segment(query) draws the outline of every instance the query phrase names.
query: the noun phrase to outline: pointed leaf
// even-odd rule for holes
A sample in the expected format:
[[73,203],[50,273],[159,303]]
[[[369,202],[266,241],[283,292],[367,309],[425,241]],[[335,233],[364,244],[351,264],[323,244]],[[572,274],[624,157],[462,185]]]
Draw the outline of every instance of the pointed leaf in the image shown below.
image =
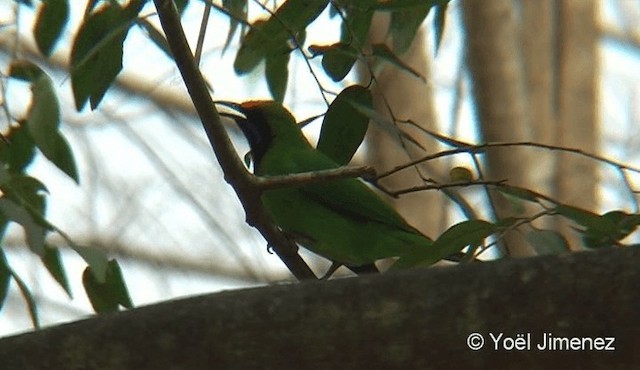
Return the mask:
[[20,126],[13,126],[9,128],[9,132],[6,136],[10,143],[10,145],[1,140],[0,141],[0,162],[4,163],[8,166],[8,170],[17,173],[23,173],[28,165],[33,161],[35,154],[35,145],[28,133],[25,122],[20,122]]
[[365,46],[367,41],[370,28],[372,23],[373,11],[371,8],[366,9],[358,8],[346,8],[345,14],[341,26],[341,36],[340,41],[343,43],[360,47]]
[[87,267],[83,273],[83,285],[94,310],[98,313],[114,312],[118,310],[119,305],[129,308],[133,307],[130,297],[119,266],[115,260],[110,260],[108,266],[107,273],[105,282],[99,282],[91,271],[91,267]]
[[51,275],[65,291],[68,294],[69,298],[73,298],[71,290],[63,264],[60,251],[54,247],[46,246],[44,255],[41,260]]
[[44,256],[44,242],[47,229],[33,218],[29,211],[3,196],[0,199],[0,212],[7,218],[21,225],[24,230],[27,243],[32,252],[36,253],[40,256]]
[[432,7],[438,0],[378,0],[373,8],[379,10],[400,10],[426,6],[425,5],[430,3]]
[[548,230],[535,230],[525,235],[525,239],[535,250],[538,255],[557,254],[569,251],[568,243],[564,237],[556,231]]
[[145,18],[137,19],[137,25],[144,29],[149,39],[168,57],[172,60],[174,59],[168,43],[163,33],[162,33],[152,24]]
[[341,165],[346,165],[351,159],[362,142],[368,127],[369,117],[354,107],[354,103],[361,105],[372,107],[373,99],[370,91],[364,87],[357,85],[352,85],[341,92],[331,104],[326,114],[323,122],[319,140],[316,148]]
[[11,270],[10,270],[6,256],[2,248],[0,248],[0,313],[3,306],[7,296],[10,282],[11,274]]
[[39,317],[36,304],[34,298],[25,282],[20,278],[18,274],[11,270],[10,272],[20,291],[27,305],[32,323],[35,328],[39,328],[40,326]]
[[93,275],[94,279],[100,283],[104,283],[107,278],[107,273],[108,265],[109,261],[104,252],[96,248],[88,247],[78,247],[70,246],[78,254],[89,266],[90,270]]
[[562,204],[557,206],[555,209],[557,213],[566,217],[583,226],[588,229],[608,231],[613,229],[613,223],[609,222],[605,219],[602,219],[600,215],[594,213],[586,210],[571,206]]
[[428,266],[462,250],[466,247],[480,245],[484,239],[499,231],[499,227],[489,222],[481,220],[467,220],[453,226],[446,231],[429,247],[402,257],[394,264],[394,268],[405,268],[417,266]]
[[87,17],[76,34],[71,53],[71,77],[76,107],[81,111],[89,99],[93,110],[97,107],[108,89],[122,68],[123,43],[131,26],[134,22],[145,1],[141,0],[132,0],[125,8],[114,2],[109,3]]
[[56,43],[59,39],[68,20],[69,14],[69,5],[68,0],[42,0],[37,16],[33,33],[37,45],[41,53],[49,57]]
[[279,54],[270,55],[266,58],[265,73],[266,78],[269,90],[273,98],[277,101],[281,103],[284,101],[288,79],[288,65],[290,57],[290,52],[287,50]]
[[401,70],[405,71],[419,78],[424,81],[426,81],[424,77],[420,75],[417,71],[409,66],[393,53],[386,44],[373,44],[372,47],[372,55],[376,57],[380,60],[391,64],[397,67]]
[[230,13],[229,20],[230,24],[229,27],[229,31],[222,50],[222,55],[226,51],[232,40],[236,32],[237,28],[240,23],[239,20],[244,20],[245,22],[247,18],[248,0],[222,0],[223,7]]
[[394,50],[397,54],[401,55],[407,51],[412,43],[415,36],[424,20],[427,16],[433,5],[432,3],[428,3],[421,6],[395,11],[391,15],[391,21],[389,31],[392,37]]
[[237,74],[245,74],[253,70],[263,60],[275,53],[279,52],[279,47],[304,30],[310,23],[314,21],[327,6],[329,0],[308,0],[304,1],[285,1],[268,20],[256,22],[245,36],[242,41],[234,62],[234,68]]
[[323,54],[322,63],[323,68],[327,74],[333,81],[338,82],[345,78],[352,68],[357,59],[357,50],[350,45],[341,42],[327,46],[313,45],[308,48],[314,54]]
[[535,192],[525,188],[515,186],[507,185],[501,185],[496,189],[500,192],[507,195],[526,201],[533,202],[537,202],[539,194]]

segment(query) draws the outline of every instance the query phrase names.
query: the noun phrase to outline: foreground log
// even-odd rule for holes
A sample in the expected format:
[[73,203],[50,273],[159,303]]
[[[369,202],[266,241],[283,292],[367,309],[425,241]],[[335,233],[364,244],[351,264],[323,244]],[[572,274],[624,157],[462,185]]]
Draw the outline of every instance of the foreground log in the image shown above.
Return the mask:
[[[218,369],[401,368],[439,369],[448,368],[558,368],[627,368],[640,362],[640,268],[640,248],[628,248],[575,254],[474,264],[456,267],[423,269],[373,276],[232,291],[167,302],[0,339],[0,369]],[[468,348],[481,344],[481,336],[485,343],[479,351]]]

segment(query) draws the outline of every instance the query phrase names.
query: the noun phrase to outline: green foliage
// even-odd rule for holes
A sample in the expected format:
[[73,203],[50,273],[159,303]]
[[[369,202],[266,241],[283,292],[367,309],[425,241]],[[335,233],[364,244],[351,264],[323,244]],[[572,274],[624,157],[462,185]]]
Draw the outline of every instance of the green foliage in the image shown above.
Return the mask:
[[39,49],[45,56],[49,56],[52,52],[55,45],[59,39],[67,23],[69,15],[69,5],[68,0],[42,0],[42,4],[39,9],[34,29],[34,37]]
[[87,267],[83,273],[82,281],[88,296],[94,309],[98,313],[105,313],[117,311],[120,305],[127,308],[133,308],[120,267],[115,260],[110,260],[108,264],[104,281],[98,278],[91,267]]
[[[436,239],[429,250],[419,251],[409,256],[400,259],[394,264],[394,268],[405,268],[421,266],[428,266],[445,258],[463,249],[468,246],[473,249],[477,246],[481,245],[485,239],[502,229],[498,225],[482,220],[467,220],[452,226]],[[437,253],[433,253],[434,249]]]
[[71,54],[71,80],[77,109],[81,110],[89,100],[92,109],[96,108],[122,68],[123,43],[145,1],[141,0],[134,0],[124,7],[115,2],[110,2],[85,18],[74,39]]
[[325,154],[330,158],[340,165],[346,165],[351,159],[362,142],[367,131],[369,119],[365,114],[355,108],[353,104],[357,104],[372,107],[373,99],[370,90],[358,85],[353,85],[343,90],[331,104],[326,114],[323,122],[319,140],[317,145],[317,149]]

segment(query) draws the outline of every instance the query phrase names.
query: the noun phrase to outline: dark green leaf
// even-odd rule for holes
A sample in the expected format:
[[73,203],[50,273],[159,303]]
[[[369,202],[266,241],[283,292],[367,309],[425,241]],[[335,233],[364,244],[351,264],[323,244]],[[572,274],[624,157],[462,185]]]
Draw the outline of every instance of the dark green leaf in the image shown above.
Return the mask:
[[61,255],[59,249],[49,246],[45,246],[45,252],[42,258],[43,263],[51,275],[65,291],[68,294],[69,298],[73,298],[71,290],[64,267],[62,262]]
[[97,107],[108,89],[122,68],[123,43],[131,26],[134,22],[145,1],[141,0],[133,0],[124,8],[114,2],[110,2],[95,13],[90,14],[85,20],[76,34],[71,53],[71,78],[75,101],[77,110],[81,110],[89,99],[93,110]]
[[287,49],[280,54],[273,54],[266,58],[265,74],[269,90],[273,98],[277,101],[281,103],[284,101],[288,78],[288,65],[290,57],[290,53]]
[[19,276],[15,271],[9,270],[14,280],[17,284],[20,291],[27,305],[32,322],[35,328],[39,328],[40,326],[38,314],[36,304],[32,294],[23,280]]
[[361,47],[365,46],[368,39],[369,31],[372,22],[373,14],[372,9],[347,8],[341,26],[341,36],[340,41],[346,44]]
[[313,54],[323,54],[322,64],[323,68],[327,74],[333,81],[338,82],[345,78],[357,60],[357,50],[352,46],[341,42],[327,46],[313,45],[308,48]]
[[59,39],[68,20],[69,14],[69,7],[68,0],[42,0],[37,16],[33,33],[37,45],[40,51],[46,56],[50,55],[56,43]]
[[613,229],[613,224],[604,219],[599,215],[589,211],[568,205],[558,205],[555,209],[557,213],[570,219],[580,225],[588,229],[599,230],[606,232]]
[[152,24],[148,20],[144,18],[139,18],[136,23],[145,30],[147,35],[152,42],[168,57],[173,61],[173,55],[171,51],[167,41],[163,34]]
[[2,248],[0,248],[0,313],[3,306],[7,296],[10,282],[11,273],[6,256]]
[[312,21],[316,19],[328,4],[328,0],[309,0],[305,1],[287,1],[278,8],[274,15],[265,21],[257,21],[243,39],[234,62],[234,68],[237,74],[245,74],[253,70],[263,60],[275,53],[279,53],[281,45],[285,44],[293,37],[297,37]]
[[496,189],[500,192],[507,195],[526,201],[533,202],[538,202],[538,194],[535,192],[525,188],[515,186],[505,185],[501,185]]
[[532,246],[538,255],[557,254],[569,251],[568,243],[564,237],[556,231],[548,230],[535,230],[526,234],[525,237],[526,241]]
[[401,55],[407,51],[412,43],[415,36],[424,20],[434,4],[427,2],[427,4],[409,9],[403,9],[395,11],[391,14],[391,21],[389,31],[392,37],[394,50],[397,54]]
[[236,32],[237,28],[240,23],[239,19],[240,20],[246,21],[247,18],[248,0],[222,0],[223,7],[229,12],[229,23],[230,21],[229,31],[222,50],[222,54],[226,51],[232,40]]
[[352,85],[341,92],[331,104],[324,118],[319,140],[316,148],[341,165],[346,165],[351,159],[360,145],[366,133],[368,127],[369,117],[354,107],[354,104],[372,107],[373,99],[370,91],[362,86],[356,85]]
[[59,132],[60,118],[60,111],[56,94],[52,81],[38,66],[26,61],[19,61],[12,64],[11,69],[12,76],[24,79],[28,79],[31,83],[31,87],[33,96],[26,124],[30,137],[45,157],[75,181],[79,181],[76,165],[70,148],[66,140]]
[[118,264],[115,260],[109,260],[105,283],[97,280],[91,270],[91,267],[87,267],[83,273],[83,285],[94,310],[98,313],[114,312],[118,310],[119,305],[129,308],[133,307],[126,285],[123,278],[121,270]]
[[392,52],[386,44],[373,44],[372,47],[372,55],[376,57],[380,60],[391,64],[396,66],[401,70],[405,71],[425,81],[424,77],[420,75],[417,71],[412,68],[405,63]]
[[467,220],[453,226],[446,231],[429,247],[402,257],[394,264],[394,268],[405,268],[417,266],[428,266],[462,250],[468,246],[476,246],[481,244],[483,240],[498,231],[499,227],[489,222],[481,220]]
[[428,4],[434,5],[438,0],[378,0],[373,7],[374,9],[379,10],[400,10],[410,8],[422,7]]
[[89,266],[95,280],[101,283],[105,282],[107,278],[107,272],[109,260],[107,258],[105,254],[102,250],[90,247],[75,247],[71,246]]
[[42,226],[40,222],[32,217],[32,213],[28,210],[3,196],[0,199],[0,212],[7,218],[21,225],[24,230],[27,243],[32,251],[40,256],[44,256],[44,242],[47,229],[46,227]]
[[368,106],[356,103],[353,103],[354,108],[360,112],[368,117],[376,124],[382,129],[387,132],[391,138],[400,142],[402,140],[407,140],[421,149],[426,151],[426,148],[419,142],[412,137],[401,130],[389,119],[384,116],[378,112],[370,106]]
[[10,143],[10,145],[0,139],[0,161],[6,164],[8,170],[17,173],[23,173],[28,165],[32,162],[35,155],[35,146],[30,136],[26,127],[26,122],[23,121],[17,126],[10,127],[8,134],[6,136]]

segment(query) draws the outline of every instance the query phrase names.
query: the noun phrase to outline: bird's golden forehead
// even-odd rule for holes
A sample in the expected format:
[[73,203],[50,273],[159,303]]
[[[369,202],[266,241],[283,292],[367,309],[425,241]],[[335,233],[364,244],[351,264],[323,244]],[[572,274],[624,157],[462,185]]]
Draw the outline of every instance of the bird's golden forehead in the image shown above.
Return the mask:
[[251,101],[247,101],[240,104],[240,106],[244,109],[250,110],[251,109],[263,106],[265,106],[268,101],[262,100],[253,100]]

